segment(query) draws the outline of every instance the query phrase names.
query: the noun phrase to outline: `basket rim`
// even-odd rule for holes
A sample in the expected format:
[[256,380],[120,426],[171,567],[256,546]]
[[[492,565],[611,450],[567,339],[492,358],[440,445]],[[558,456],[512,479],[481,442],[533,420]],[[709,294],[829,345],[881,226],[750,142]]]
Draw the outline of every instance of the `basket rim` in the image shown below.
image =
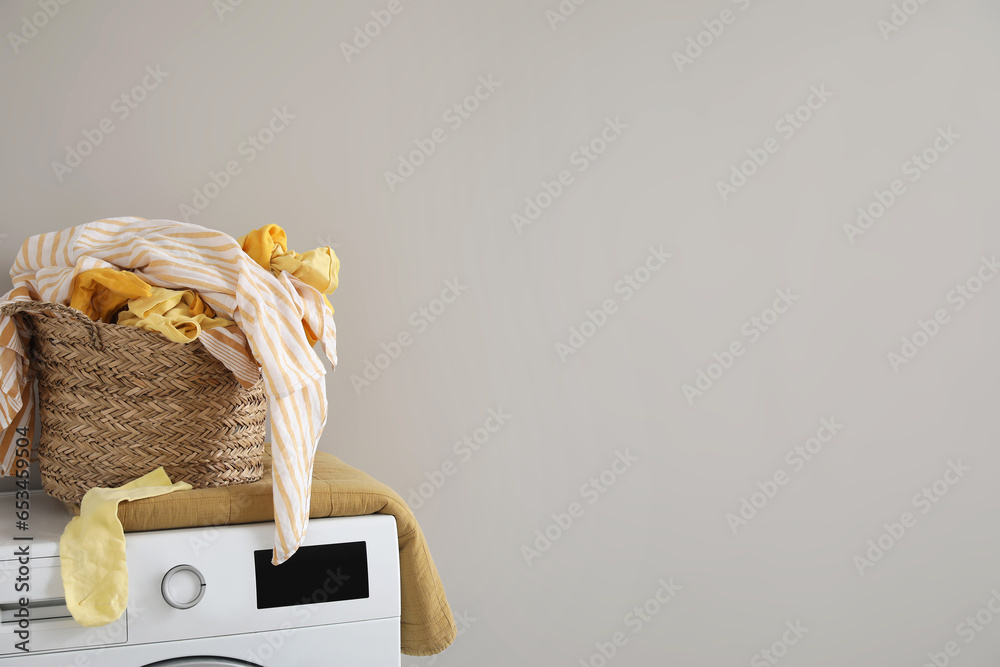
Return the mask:
[[[106,338],[127,340],[129,342],[144,343],[148,342],[161,346],[174,346],[177,350],[189,348],[196,343],[200,349],[204,347],[200,340],[200,336],[187,343],[172,341],[161,333],[133,326],[92,320],[91,322],[98,331],[102,342],[107,342]],[[89,340],[90,336],[86,330],[88,326],[75,318],[37,312],[21,311],[25,315],[32,317],[32,326],[46,328],[59,327],[64,328]]]

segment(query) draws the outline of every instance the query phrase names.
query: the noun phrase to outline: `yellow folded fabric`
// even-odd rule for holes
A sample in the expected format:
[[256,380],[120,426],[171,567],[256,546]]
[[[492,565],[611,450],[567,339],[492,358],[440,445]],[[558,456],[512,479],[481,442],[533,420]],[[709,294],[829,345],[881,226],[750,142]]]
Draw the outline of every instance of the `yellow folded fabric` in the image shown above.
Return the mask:
[[150,285],[131,272],[107,268],[100,268],[81,272],[73,280],[71,286],[70,306],[85,313],[91,320],[112,323],[115,316],[125,305],[129,299],[150,296]]
[[172,341],[182,343],[189,343],[198,337],[202,330],[217,327],[231,326],[234,322],[225,318],[217,317],[213,309],[204,302],[198,294],[190,290],[177,291],[159,287],[151,287],[150,296],[131,299],[127,305],[127,309],[119,313],[117,323],[159,332]]
[[162,466],[152,472],[119,488],[94,488],[87,492],[82,500],[80,515],[71,520],[60,539],[60,565],[66,603],[74,619],[83,626],[94,627],[105,625],[118,619],[126,608],[128,597],[128,577],[124,531],[117,515],[119,502],[153,497],[181,490],[191,490],[191,485],[185,482],[172,483]]

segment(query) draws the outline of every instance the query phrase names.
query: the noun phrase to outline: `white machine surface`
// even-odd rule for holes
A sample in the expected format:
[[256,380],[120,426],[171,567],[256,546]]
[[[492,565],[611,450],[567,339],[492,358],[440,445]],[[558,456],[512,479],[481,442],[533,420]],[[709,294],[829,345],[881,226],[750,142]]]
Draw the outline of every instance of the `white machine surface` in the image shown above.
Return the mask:
[[27,530],[18,529],[14,492],[0,495],[0,664],[22,667],[359,667],[400,666],[400,596],[398,550],[395,519],[388,515],[311,519],[305,543],[289,561],[276,567],[270,564],[274,526],[270,523],[129,533],[125,536],[130,586],[127,610],[117,622],[96,629],[77,625],[66,607],[59,565],[58,541],[71,515],[63,505],[38,490],[31,491]]

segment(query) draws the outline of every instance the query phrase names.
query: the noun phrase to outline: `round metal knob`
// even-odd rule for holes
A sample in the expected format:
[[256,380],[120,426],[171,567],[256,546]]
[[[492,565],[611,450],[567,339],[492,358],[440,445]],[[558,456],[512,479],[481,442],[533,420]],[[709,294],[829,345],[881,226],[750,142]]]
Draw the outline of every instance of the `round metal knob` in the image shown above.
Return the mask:
[[191,565],[184,564],[173,567],[166,572],[161,582],[161,592],[164,599],[170,606],[179,609],[188,609],[198,604],[204,595],[206,584],[204,577],[198,569]]

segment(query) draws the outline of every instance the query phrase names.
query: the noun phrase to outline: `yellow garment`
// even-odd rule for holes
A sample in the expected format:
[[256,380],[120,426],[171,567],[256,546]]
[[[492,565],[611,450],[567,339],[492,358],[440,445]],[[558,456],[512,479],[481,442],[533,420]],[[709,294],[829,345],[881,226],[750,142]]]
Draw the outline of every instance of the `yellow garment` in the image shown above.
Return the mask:
[[173,342],[188,343],[196,339],[202,330],[217,327],[231,326],[235,322],[217,316],[213,309],[204,302],[198,294],[190,290],[177,291],[159,287],[152,287],[150,296],[130,300],[126,309],[119,313],[117,323],[159,332]]
[[252,231],[236,240],[247,254],[266,270],[271,270],[270,263],[271,258],[276,248],[280,248],[279,252],[284,252],[287,247],[287,235],[279,225],[270,224]]
[[131,272],[107,268],[100,268],[81,272],[72,280],[71,289],[70,306],[85,313],[91,320],[109,323],[114,322],[114,317],[125,305],[129,299],[150,296],[150,286],[140,278]]
[[[329,246],[321,247],[301,254],[288,249],[286,232],[277,224],[268,224],[237,239],[243,250],[259,265],[276,275],[285,270],[302,282],[318,290],[321,294],[326,295],[333,293],[338,288],[340,264],[339,259]],[[317,336],[303,320],[303,327],[310,347],[317,342]],[[332,315],[334,310],[328,299],[324,295],[324,300]]]
[[80,516],[72,519],[64,531],[60,540],[60,566],[67,606],[75,620],[83,626],[94,627],[105,625],[118,619],[125,609],[128,598],[128,577],[124,531],[117,515],[117,507],[121,501],[153,497],[180,490],[191,490],[191,485],[185,482],[172,483],[162,467],[117,489],[95,487],[87,492],[82,500]]
[[326,295],[335,291],[338,285],[340,262],[333,250],[327,246],[318,248],[301,254],[288,249],[286,232],[279,225],[269,224],[240,237],[237,241],[248,255],[262,267],[274,273],[279,273],[284,270]]
[[338,285],[338,277],[340,265],[339,260],[330,247],[320,247],[302,254],[292,251],[271,254],[270,265],[272,271],[287,271],[303,282],[313,287],[325,295],[330,294],[335,291]]

